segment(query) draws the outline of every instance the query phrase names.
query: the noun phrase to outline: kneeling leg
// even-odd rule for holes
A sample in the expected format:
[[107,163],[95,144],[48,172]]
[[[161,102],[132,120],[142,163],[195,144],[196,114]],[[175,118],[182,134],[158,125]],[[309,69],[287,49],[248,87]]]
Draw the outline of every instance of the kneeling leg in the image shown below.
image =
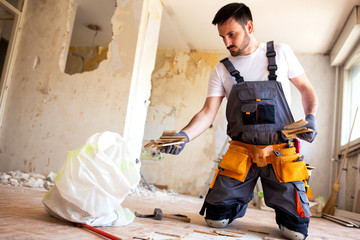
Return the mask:
[[205,218],[208,225],[212,227],[218,227],[220,228],[225,227],[235,219],[244,216],[246,211],[248,202],[252,199],[254,195],[253,191],[256,180],[252,181],[250,173],[248,175],[248,181],[242,182],[232,178],[226,176],[218,175],[215,183],[213,189],[210,189],[206,197],[202,208],[199,214],[203,215],[206,211]]

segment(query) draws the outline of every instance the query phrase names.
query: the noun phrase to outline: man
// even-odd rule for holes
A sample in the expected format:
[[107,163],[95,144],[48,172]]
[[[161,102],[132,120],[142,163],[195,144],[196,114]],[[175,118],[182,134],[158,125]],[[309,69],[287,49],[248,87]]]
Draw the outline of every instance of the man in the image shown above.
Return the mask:
[[[291,49],[286,44],[258,43],[253,34],[254,28],[250,9],[243,3],[231,3],[221,8],[216,14],[212,23],[217,26],[219,34],[231,55],[216,65],[211,74],[208,87],[208,95],[203,107],[177,135],[186,136],[189,142],[197,137],[207,129],[212,123],[224,97],[228,100],[226,114],[228,123],[227,132],[232,139],[229,149],[220,163],[215,179],[206,197],[200,215],[206,212],[205,219],[208,225],[214,227],[224,227],[235,219],[244,216],[248,203],[253,197],[253,190],[259,176],[262,183],[266,205],[275,209],[276,221],[284,236],[290,239],[305,239],[307,235],[310,213],[305,188],[306,181],[308,177],[305,164],[294,146],[294,142],[289,140],[281,133],[281,129],[294,121],[287,100],[290,100],[290,82],[298,89],[301,94],[304,112],[308,123],[306,127],[311,128],[313,132],[296,135],[305,141],[312,142],[316,136],[315,117],[317,110],[317,96],[304,71]],[[186,143],[180,147],[170,146],[163,151],[173,154],[180,154]]]

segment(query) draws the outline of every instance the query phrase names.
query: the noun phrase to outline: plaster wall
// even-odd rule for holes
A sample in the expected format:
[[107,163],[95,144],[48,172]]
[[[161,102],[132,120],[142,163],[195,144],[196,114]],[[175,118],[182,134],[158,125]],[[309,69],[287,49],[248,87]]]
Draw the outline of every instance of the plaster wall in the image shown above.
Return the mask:
[[[142,86],[141,79],[146,77],[152,70],[152,53],[144,50],[156,51],[157,36],[150,31],[158,31],[156,24],[161,16],[159,12],[149,18],[148,27],[139,32],[140,19],[143,4],[143,0],[117,0],[118,5],[112,18],[113,38],[109,46],[106,60],[102,61],[96,70],[80,74],[68,75],[63,72],[67,49],[71,37],[73,16],[76,8],[72,0],[62,1],[28,1],[28,8],[24,10],[25,23],[21,30],[21,37],[0,134],[0,171],[17,170],[45,173],[56,171],[62,166],[68,151],[79,148],[91,134],[105,130],[114,131],[126,136],[133,143],[133,151],[138,152],[143,132],[142,122],[146,119],[144,142],[158,138],[164,130],[174,129],[179,132],[202,107],[206,97],[208,78],[211,70],[223,55],[218,53],[162,49],[157,52],[156,65],[152,77],[152,86],[147,82]],[[162,155],[156,158],[144,150],[142,157],[142,172],[149,182],[167,186],[177,192],[194,195],[200,194],[226,139],[225,100],[212,126],[206,132],[186,146],[183,152],[178,156]],[[315,196],[321,195],[327,197],[329,187],[330,157],[333,117],[335,72],[329,65],[329,57],[315,55],[313,56],[298,56],[319,96],[319,110],[317,118],[318,138],[311,144],[303,142],[301,152],[305,155],[306,161],[316,168],[311,178],[311,184]],[[292,107],[295,119],[304,119],[299,93],[293,88]],[[149,33],[153,37],[147,38],[142,34],[143,41],[139,51],[139,34]],[[149,61],[138,59],[141,55],[146,55]],[[150,87],[152,87],[150,101],[148,101]],[[149,103],[148,112],[146,118],[146,110]]]
[[107,55],[107,59],[101,62],[97,70],[80,74],[70,75],[64,73],[63,68],[70,39],[76,6],[73,0],[62,1],[28,1],[27,7],[24,11],[24,24],[21,29],[21,37],[17,53],[16,60],[0,134],[0,171],[17,170],[45,173],[52,171],[58,171],[65,159],[68,151],[81,147],[87,138],[97,132],[106,131],[113,131],[123,134],[133,70],[140,18],[142,10],[142,0],[118,0],[116,9],[112,18],[113,36]]
[[[202,107],[206,97],[208,80],[211,70],[222,56],[221,54],[192,51],[168,50],[163,49],[158,51],[156,66],[152,76],[152,82],[151,103],[149,107],[144,140],[157,139],[161,134],[163,130],[169,130],[173,129],[179,132]],[[226,139],[226,128],[225,109],[226,101],[225,99],[212,127],[195,140],[186,145],[181,154],[176,156],[158,153],[144,149],[142,156],[142,172],[149,182],[164,185],[178,192],[194,195],[200,195],[209,176],[217,158]],[[318,137],[312,144],[302,141],[301,146],[301,153],[305,156],[306,162],[315,167],[310,181],[314,196],[328,196],[330,166],[333,111],[334,102],[333,97],[335,82],[335,70],[329,66],[329,56],[311,55],[302,56],[298,57],[303,66],[319,97],[319,108],[317,119]],[[305,118],[301,102],[300,95],[295,87],[292,87],[292,107],[294,118],[298,120]]]
[[[212,68],[214,67],[221,55],[217,54],[193,51],[187,51],[162,49],[158,51],[155,68],[152,77],[152,87],[149,110],[145,127],[144,143],[152,139],[156,139],[161,135],[163,130],[181,130],[190,120],[203,106],[207,93],[207,89],[208,79]],[[223,111],[222,107],[215,121],[212,128],[210,128],[197,138],[187,145],[180,155],[173,155],[163,154],[159,155],[155,152],[145,149],[142,155],[142,173],[149,182],[164,185],[177,192],[193,195],[199,194],[209,176],[216,159],[217,155],[216,147],[223,144],[225,135]]]

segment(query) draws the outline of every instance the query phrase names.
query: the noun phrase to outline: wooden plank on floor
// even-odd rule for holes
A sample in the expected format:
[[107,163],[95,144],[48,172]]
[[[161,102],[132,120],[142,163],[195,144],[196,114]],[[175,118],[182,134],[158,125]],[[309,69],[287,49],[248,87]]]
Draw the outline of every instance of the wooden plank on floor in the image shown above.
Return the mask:
[[355,221],[356,224],[360,225],[360,214],[344,210],[336,209],[335,208],[334,216],[339,217],[341,217],[349,219],[353,221]]

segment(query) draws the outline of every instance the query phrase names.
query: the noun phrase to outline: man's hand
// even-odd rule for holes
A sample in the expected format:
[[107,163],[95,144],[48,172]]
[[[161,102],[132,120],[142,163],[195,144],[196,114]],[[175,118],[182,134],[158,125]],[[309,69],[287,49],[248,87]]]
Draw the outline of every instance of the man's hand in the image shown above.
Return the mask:
[[185,145],[185,144],[189,142],[189,138],[185,132],[181,131],[181,132],[175,134],[174,136],[185,136],[187,140],[183,143],[179,145],[181,146],[179,147],[175,145],[166,146],[166,147],[160,150],[160,152],[170,154],[177,155],[184,149]]
[[306,127],[313,130],[313,132],[312,132],[297,134],[297,137],[310,143],[314,140],[317,135],[317,132],[315,126],[315,116],[312,114],[308,114],[305,119],[308,123],[308,124],[303,127]]

